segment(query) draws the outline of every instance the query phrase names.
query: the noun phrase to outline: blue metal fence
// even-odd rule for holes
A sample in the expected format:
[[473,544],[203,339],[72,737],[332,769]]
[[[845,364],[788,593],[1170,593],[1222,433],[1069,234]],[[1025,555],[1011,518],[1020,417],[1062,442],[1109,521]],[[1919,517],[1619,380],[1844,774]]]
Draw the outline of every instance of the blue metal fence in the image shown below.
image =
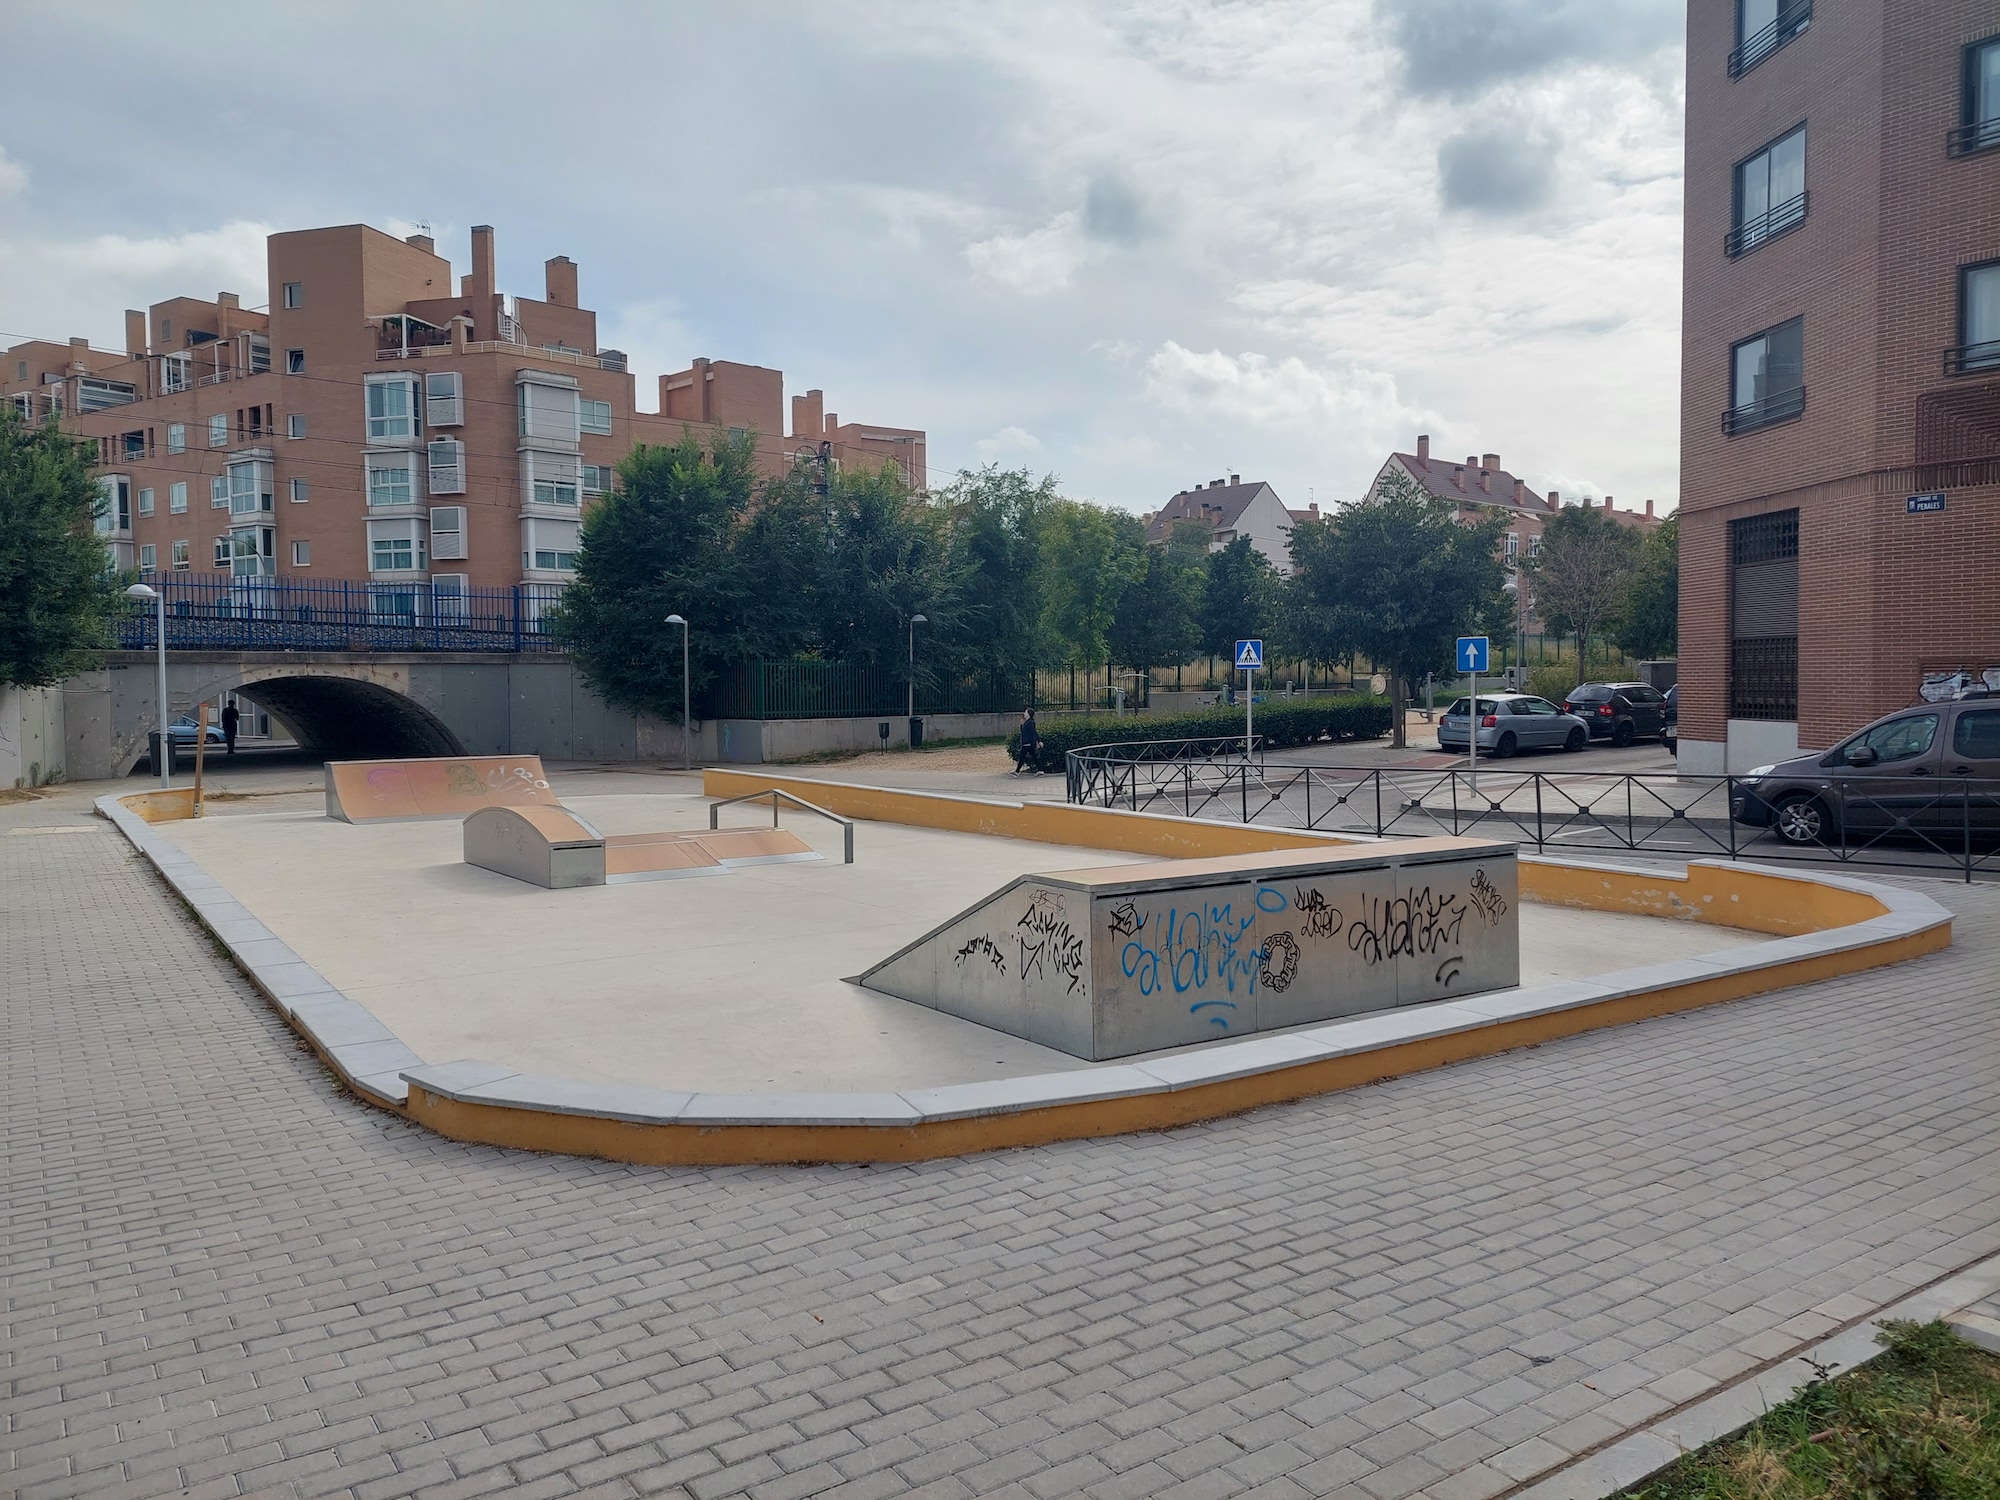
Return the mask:
[[[282,651],[333,651],[551,652],[560,649],[543,628],[542,618],[561,593],[561,584],[532,584],[442,592],[428,582],[390,583],[167,572],[143,574],[143,581],[165,594],[167,646],[171,649]],[[156,643],[156,604],[137,602],[116,624],[117,645],[125,649],[151,649]]]

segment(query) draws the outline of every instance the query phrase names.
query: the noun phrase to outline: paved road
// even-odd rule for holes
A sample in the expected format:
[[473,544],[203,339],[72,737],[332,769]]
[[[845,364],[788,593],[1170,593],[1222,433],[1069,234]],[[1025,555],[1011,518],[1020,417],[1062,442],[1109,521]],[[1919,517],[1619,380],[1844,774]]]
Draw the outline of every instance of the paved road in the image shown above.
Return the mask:
[[85,819],[63,801],[0,809],[0,982],[5,1028],[5,1217],[0,1223],[0,1490],[28,1497],[398,1495],[966,1496],[1488,1496],[2000,1246],[1999,891],[1928,886],[1963,915],[1956,949],[1905,968],[1583,1038],[1181,1131],[904,1167],[650,1170],[454,1145],[345,1098],[108,830],[16,833]]

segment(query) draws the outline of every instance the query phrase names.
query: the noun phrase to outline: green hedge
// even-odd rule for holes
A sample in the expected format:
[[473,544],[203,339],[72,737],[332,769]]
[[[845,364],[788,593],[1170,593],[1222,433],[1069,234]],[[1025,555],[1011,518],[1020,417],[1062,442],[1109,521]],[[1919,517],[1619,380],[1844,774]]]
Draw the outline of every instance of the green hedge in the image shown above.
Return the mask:
[[[1039,768],[1046,772],[1062,772],[1068,751],[1101,744],[1185,740],[1206,741],[1211,749],[1242,743],[1244,714],[1241,705],[1169,715],[1122,717],[1107,715],[1064,715],[1037,722],[1040,734]],[[1269,748],[1282,748],[1319,742],[1372,739],[1388,734],[1393,723],[1391,706],[1386,698],[1341,695],[1309,700],[1275,700],[1257,705],[1253,732]],[[1019,756],[1018,729],[1007,740],[1010,759]]]

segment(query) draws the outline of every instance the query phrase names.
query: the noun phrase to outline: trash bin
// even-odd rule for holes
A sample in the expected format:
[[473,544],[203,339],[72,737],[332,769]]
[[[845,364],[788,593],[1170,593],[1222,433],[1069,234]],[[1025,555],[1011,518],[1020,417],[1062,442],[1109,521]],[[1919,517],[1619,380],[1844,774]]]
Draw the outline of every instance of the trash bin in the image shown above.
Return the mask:
[[920,749],[923,742],[923,732],[924,722],[921,717],[911,717],[908,722],[910,749]]
[[[163,774],[161,770],[161,734],[156,730],[148,734],[148,758],[150,774],[157,777]],[[175,756],[176,748],[170,735],[167,740],[165,774],[170,776],[176,773]]]

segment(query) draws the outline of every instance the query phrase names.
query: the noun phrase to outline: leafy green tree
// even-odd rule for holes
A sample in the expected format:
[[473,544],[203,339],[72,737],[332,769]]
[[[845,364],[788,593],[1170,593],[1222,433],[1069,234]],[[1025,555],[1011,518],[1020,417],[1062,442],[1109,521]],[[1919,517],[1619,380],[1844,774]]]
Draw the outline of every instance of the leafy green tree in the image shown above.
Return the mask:
[[1539,555],[1522,561],[1536,611],[1555,634],[1574,636],[1578,642],[1577,683],[1586,681],[1590,643],[1615,624],[1639,561],[1642,540],[1634,529],[1613,519],[1604,508],[1566,507],[1545,522]]
[[1645,539],[1612,633],[1620,648],[1637,659],[1669,658],[1677,653],[1679,592],[1678,517],[1675,513]]
[[105,546],[94,533],[94,518],[102,497],[90,474],[96,444],[67,436],[52,422],[30,428],[11,407],[0,411],[0,682],[27,687],[49,685],[88,667],[109,640],[109,624],[120,607],[117,575],[108,567]]
[[1044,622],[1054,650],[1073,665],[1088,668],[1107,660],[1109,634],[1128,581],[1143,563],[1143,530],[1135,518],[1066,499],[1050,508],[1042,534],[1040,568],[1045,589]]
[[554,638],[570,653],[593,688],[610,703],[678,722],[682,704],[682,643],[680,627],[665,624],[666,616],[678,613],[690,622],[691,686],[697,698],[730,663],[771,648],[772,634],[766,605],[771,595],[746,562],[738,533],[757,486],[750,438],[727,439],[706,450],[691,434],[672,445],[640,445],[620,464],[620,485],[586,515],[577,574],[546,622]]
[[[1374,500],[1349,505],[1320,520],[1296,523],[1291,534],[1295,610],[1316,661],[1358,651],[1389,671],[1396,704],[1405,701],[1407,684],[1427,671],[1452,672],[1458,635],[1503,632],[1512,613],[1496,548],[1507,523],[1504,515],[1462,525],[1453,506],[1430,496],[1405,475],[1392,474],[1383,481]],[[1392,726],[1394,745],[1406,744],[1404,716],[1399,707]]]
[[1146,546],[1119,599],[1108,634],[1108,654],[1113,661],[1146,675],[1153,667],[1180,666],[1194,657],[1199,641],[1199,616],[1205,583],[1205,572],[1184,546]]
[[1276,633],[1280,579],[1266,557],[1253,546],[1249,538],[1239,535],[1221,548],[1207,554],[1204,560],[1204,582],[1199,625],[1199,650],[1208,655],[1231,660],[1235,641]]
[[1041,567],[1043,532],[1050,513],[1062,503],[1052,474],[1037,481],[1025,470],[1006,471],[992,465],[978,471],[963,471],[938,494],[948,518],[954,558],[961,575],[962,609],[970,631],[960,653],[964,674],[992,686],[1026,684],[1035,668],[1054,664],[1062,655],[1046,629],[1046,589]]

